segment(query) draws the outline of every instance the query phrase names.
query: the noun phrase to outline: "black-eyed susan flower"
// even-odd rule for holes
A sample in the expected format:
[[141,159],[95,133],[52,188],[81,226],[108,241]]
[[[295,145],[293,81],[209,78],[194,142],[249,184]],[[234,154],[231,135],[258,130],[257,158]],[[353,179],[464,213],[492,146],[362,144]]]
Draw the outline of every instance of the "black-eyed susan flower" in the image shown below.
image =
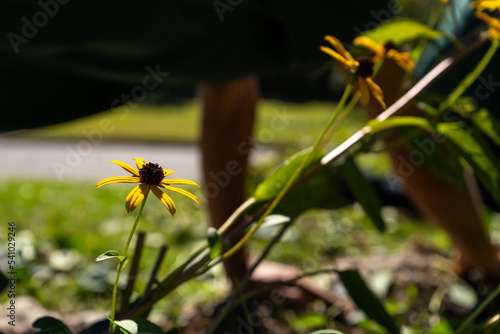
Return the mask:
[[482,11],[486,10],[491,11],[500,10],[500,0],[476,0],[471,3],[470,6],[478,11]]
[[137,169],[121,161],[108,161],[111,163],[115,163],[134,176],[128,176],[110,177],[102,180],[96,184],[95,189],[107,185],[115,183],[140,183],[128,195],[126,199],[126,209],[127,213],[133,212],[143,200],[146,195],[151,190],[156,197],[162,202],[173,216],[176,211],[175,205],[172,199],[163,191],[158,188],[163,188],[187,196],[199,204],[198,198],[186,190],[170,186],[173,185],[194,185],[199,187],[195,182],[184,179],[164,179],[175,171],[161,168],[157,163],[147,163],[141,158],[136,158]]
[[477,17],[488,24],[489,26],[488,33],[491,39],[499,39],[500,37],[500,21],[498,18],[492,17],[487,14],[486,13],[477,11],[476,14]]
[[356,60],[352,56],[343,46],[339,40],[332,36],[325,36],[325,40],[329,42],[333,46],[335,50],[321,45],[320,50],[331,56],[336,60],[344,67],[357,75],[357,79],[360,95],[360,102],[365,106],[369,101],[371,96],[373,96],[385,110],[386,106],[383,99],[383,91],[371,78],[374,63],[372,59],[367,57],[361,57]]
[[360,36],[355,38],[352,45],[364,47],[374,53],[373,59],[375,63],[385,58],[387,59],[391,59],[396,62],[396,64],[409,73],[414,68],[415,64],[411,58],[410,53],[406,52],[399,52],[396,47],[392,42],[387,42],[383,44],[378,44],[369,38],[365,36]]

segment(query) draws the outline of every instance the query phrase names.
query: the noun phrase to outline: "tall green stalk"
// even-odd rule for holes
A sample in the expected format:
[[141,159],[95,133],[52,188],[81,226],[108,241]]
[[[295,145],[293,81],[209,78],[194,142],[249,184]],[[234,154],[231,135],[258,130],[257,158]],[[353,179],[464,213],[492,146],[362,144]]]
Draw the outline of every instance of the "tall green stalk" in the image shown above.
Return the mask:
[[116,308],[118,289],[119,280],[121,272],[125,265],[128,259],[127,254],[131,241],[136,230],[149,193],[149,190],[145,196],[140,206],[135,219],[133,226],[131,230],[125,246],[123,254],[124,258],[120,262],[117,268],[117,273],[115,279],[113,290],[112,299],[111,313],[110,332],[112,334],[115,332],[115,324],[114,324],[116,313]]

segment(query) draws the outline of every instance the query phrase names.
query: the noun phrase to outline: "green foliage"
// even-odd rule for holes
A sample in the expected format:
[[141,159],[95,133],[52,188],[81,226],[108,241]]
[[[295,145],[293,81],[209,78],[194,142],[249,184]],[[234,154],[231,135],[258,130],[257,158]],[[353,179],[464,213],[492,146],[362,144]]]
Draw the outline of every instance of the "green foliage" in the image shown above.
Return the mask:
[[384,43],[388,41],[393,42],[397,47],[408,42],[413,42],[421,39],[430,40],[444,36],[441,32],[428,27],[428,26],[412,19],[399,19],[393,19],[386,23],[381,25],[374,29],[366,32],[363,34],[378,43]]
[[43,334],[72,334],[68,327],[62,322],[61,321],[51,317],[45,317],[38,319],[33,323],[33,327],[40,329],[40,330],[41,331],[36,333]]
[[355,163],[351,156],[347,156],[344,162],[338,166],[341,174],[347,183],[349,188],[358,202],[363,208],[378,230],[382,232],[386,230],[386,225],[381,215],[381,210],[382,206],[376,192]]
[[123,263],[123,268],[125,267],[128,262],[128,260],[125,256],[121,256],[118,251],[112,250],[110,250],[100,255],[96,258],[96,262],[98,262],[111,259],[115,259],[119,260],[120,263]]
[[[159,327],[145,319],[141,319],[133,320],[128,319],[124,320],[118,320],[113,323],[125,334],[165,334]],[[112,320],[108,318],[110,321]]]
[[497,157],[493,154],[484,141],[479,133],[473,131],[462,122],[455,123],[441,123],[437,125],[437,130],[451,142],[461,157],[467,161],[478,177],[489,191],[492,196],[500,203],[500,199],[499,195],[500,189],[500,163]]
[[341,280],[349,293],[350,296],[359,308],[365,312],[367,316],[376,321],[387,329],[390,334],[398,334],[401,332],[392,318],[387,312],[378,298],[373,294],[357,271],[351,270],[347,270],[345,271],[339,271],[338,273]]
[[[307,149],[294,155],[288,159],[273,173],[257,186],[253,196],[258,202],[268,201],[276,197],[283,188],[295,171],[311,152],[311,149]],[[322,152],[315,152],[312,160],[310,166],[306,166],[305,170],[312,165],[318,163],[322,156]]]
[[486,109],[482,108],[475,112],[473,112],[469,115],[463,115],[465,116],[469,116],[472,123],[480,129],[482,133],[489,137],[496,145],[500,146],[500,122],[494,117],[492,117],[491,113]]
[[209,227],[207,235],[210,259],[212,260],[220,256],[220,255],[222,251],[222,241],[217,231],[218,230],[213,227]]
[[311,329],[324,327],[327,323],[327,319],[325,315],[321,314],[308,314],[300,316],[293,319],[290,323],[290,327],[298,331],[302,331],[306,329]]

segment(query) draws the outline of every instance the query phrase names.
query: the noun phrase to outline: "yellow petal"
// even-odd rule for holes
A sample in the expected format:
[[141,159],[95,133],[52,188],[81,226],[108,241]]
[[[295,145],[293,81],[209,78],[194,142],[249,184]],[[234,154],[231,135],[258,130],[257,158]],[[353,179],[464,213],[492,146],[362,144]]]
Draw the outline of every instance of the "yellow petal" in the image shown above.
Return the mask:
[[166,177],[171,174],[175,173],[176,172],[171,170],[165,169],[163,169],[164,177]]
[[491,39],[499,39],[500,37],[500,30],[493,27],[490,27],[488,30],[489,35]]
[[494,11],[500,8],[500,0],[476,0],[471,3],[470,6],[478,11],[485,11],[483,10]]
[[347,51],[339,40],[333,36],[328,35],[323,38],[330,43],[340,55],[348,61],[354,61],[354,59],[351,54]]
[[150,188],[150,185],[149,185],[145,183],[141,183],[141,184],[135,187],[128,195],[126,199],[126,212],[129,213],[133,212],[143,200]]
[[490,38],[495,39],[499,38],[500,34],[500,20],[494,17],[492,17],[485,13],[481,12],[476,12],[476,16],[480,19],[487,23],[490,27],[489,26],[488,32],[490,36]]
[[373,52],[376,56],[378,60],[384,57],[385,51],[385,50],[384,46],[378,44],[369,38],[365,36],[359,36],[353,40],[353,45],[357,46],[361,46],[366,48]]
[[153,185],[151,188],[152,191],[159,200],[163,203],[173,216],[175,215],[176,211],[175,205],[173,201],[166,193],[161,190],[156,186]]
[[381,106],[385,109],[387,108],[385,103],[383,99],[383,92],[381,88],[370,78],[369,77],[364,79],[370,91],[372,96],[379,102]]
[[389,59],[393,59],[396,63],[399,66],[403,69],[408,72],[412,71],[415,65],[414,61],[411,58],[410,53],[406,52],[399,52],[396,50],[389,50],[387,53],[387,58]]
[[124,169],[128,172],[136,176],[139,176],[139,174],[137,170],[131,166],[123,162],[114,160],[113,161],[109,161],[109,163],[114,163],[118,165]]
[[162,185],[166,185],[167,186],[172,184],[177,185],[194,185],[200,188],[200,186],[196,183],[192,181],[185,179],[163,179],[161,183]]
[[144,159],[140,158],[134,158],[133,160],[137,161],[136,162],[137,167],[138,169],[142,169],[146,164]]
[[370,99],[370,92],[365,81],[365,79],[361,78],[358,74],[358,87],[360,94],[360,101],[362,105],[367,105]]
[[356,70],[359,64],[356,60],[350,61],[344,58],[338,53],[331,49],[323,46],[321,46],[320,49],[322,52],[326,53],[332,57],[339,62],[343,66],[348,69],[355,70]]
[[136,183],[140,181],[139,177],[125,176],[123,177],[111,177],[104,179],[100,181],[96,184],[95,189],[97,189],[101,187],[109,184],[118,183]]
[[195,196],[189,192],[183,189],[178,188],[169,186],[162,186],[166,189],[179,193],[188,197],[195,201],[196,203],[200,204],[199,199]]

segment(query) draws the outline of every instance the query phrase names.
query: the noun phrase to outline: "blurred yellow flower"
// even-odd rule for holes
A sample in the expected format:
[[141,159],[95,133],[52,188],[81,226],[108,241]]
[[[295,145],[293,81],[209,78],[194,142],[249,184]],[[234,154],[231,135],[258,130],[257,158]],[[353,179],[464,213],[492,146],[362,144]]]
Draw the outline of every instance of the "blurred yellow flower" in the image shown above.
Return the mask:
[[108,161],[118,165],[134,176],[110,177],[102,180],[96,184],[95,189],[109,184],[118,183],[141,183],[128,194],[126,201],[126,209],[127,213],[133,212],[143,200],[150,189],[155,195],[165,206],[173,216],[176,212],[175,204],[171,198],[166,193],[159,189],[159,187],[182,194],[192,199],[199,204],[198,198],[186,190],[170,186],[171,185],[194,185],[199,187],[195,182],[183,179],[164,179],[175,171],[164,169],[156,163],[147,163],[141,158],[136,158],[137,169],[121,161]]
[[325,40],[329,42],[333,46],[335,50],[321,45],[320,50],[329,55],[337,61],[344,67],[357,75],[357,79],[360,95],[360,102],[365,106],[369,101],[372,95],[380,104],[386,110],[386,106],[383,99],[383,91],[371,78],[374,62],[369,58],[363,57],[355,60],[350,53],[346,50],[338,39],[332,36],[325,36]]
[[492,17],[485,13],[477,11],[476,14],[477,17],[487,23],[489,26],[488,32],[491,39],[499,39],[500,37],[500,20],[497,18]]
[[485,10],[494,11],[498,9],[500,10],[500,0],[476,0],[471,3],[470,6],[478,11],[483,11]]
[[394,60],[396,64],[409,73],[414,68],[415,64],[408,52],[399,52],[396,48],[394,44],[390,42],[383,44],[378,44],[369,38],[365,36],[360,36],[355,38],[352,45],[365,47],[374,53],[373,59],[375,63],[385,58]]

